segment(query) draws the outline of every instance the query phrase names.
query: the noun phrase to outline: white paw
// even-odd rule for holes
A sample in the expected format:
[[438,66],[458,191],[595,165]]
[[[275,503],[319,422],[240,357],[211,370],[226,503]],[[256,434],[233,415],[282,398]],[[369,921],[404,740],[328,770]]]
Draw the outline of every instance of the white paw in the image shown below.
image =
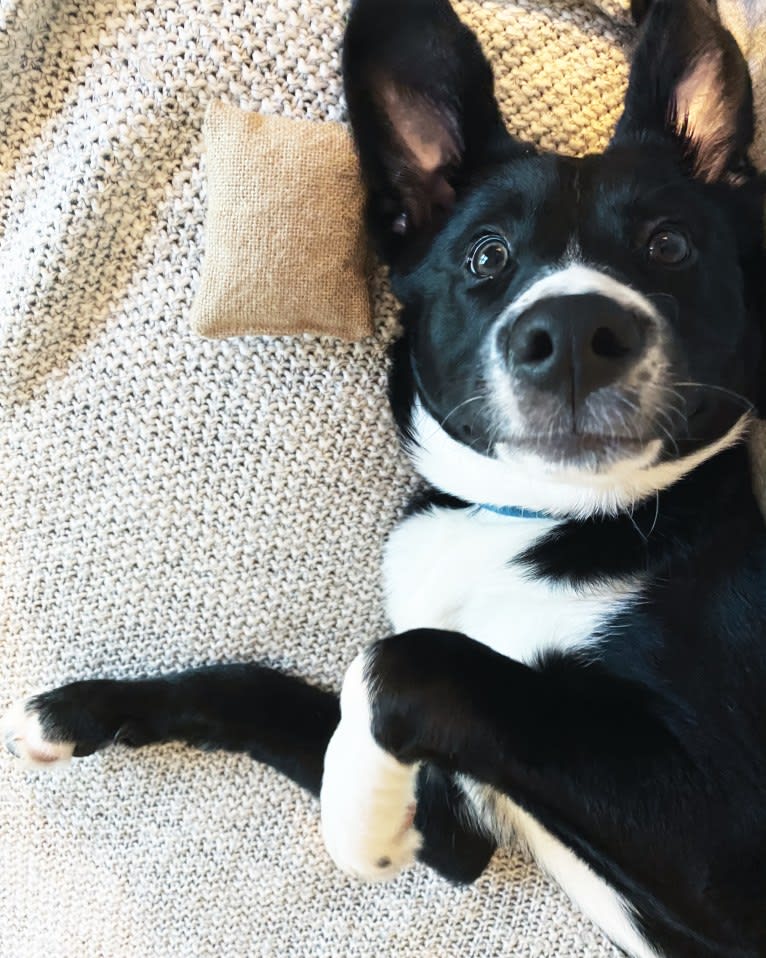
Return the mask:
[[26,765],[38,768],[49,768],[67,763],[73,755],[75,743],[64,741],[52,741],[47,738],[40,721],[38,713],[31,705],[34,700],[29,698],[15,702],[0,720],[0,740],[11,753]]
[[367,881],[389,880],[414,860],[423,838],[413,825],[416,800],[415,789],[417,766],[403,765],[376,743],[370,731],[371,717],[367,689],[363,678],[364,658],[364,653],[351,664],[346,676],[341,697],[341,720],[326,751],[321,795],[322,834],[329,854],[344,872]]

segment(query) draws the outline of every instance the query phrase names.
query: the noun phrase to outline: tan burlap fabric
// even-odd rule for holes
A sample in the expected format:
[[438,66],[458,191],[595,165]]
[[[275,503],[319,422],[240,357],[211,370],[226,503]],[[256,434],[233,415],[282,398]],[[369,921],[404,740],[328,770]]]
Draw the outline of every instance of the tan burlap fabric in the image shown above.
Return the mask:
[[341,124],[264,116],[215,102],[209,108],[204,127],[208,181],[203,264],[200,284],[190,315],[191,328],[198,334],[215,338],[251,334],[284,335],[306,333],[356,340],[373,334],[373,319],[367,283],[369,264],[362,220],[363,194],[353,146],[348,132]]
[[[335,686],[359,645],[386,632],[380,601],[379,552],[414,480],[398,452],[385,400],[385,353],[396,327],[392,300],[380,283],[374,287],[375,335],[359,343],[310,337],[202,339],[190,331],[189,312],[200,281],[207,184],[201,125],[209,102],[222,99],[242,109],[316,121],[343,119],[337,56],[348,0],[0,0],[0,707],[29,689],[93,674],[131,675],[217,661],[262,658]],[[241,757],[166,746],[136,754],[118,749],[80,761],[63,778],[25,773],[0,755],[0,958],[617,958],[614,949],[520,853],[501,853],[476,887],[456,890],[419,866],[388,886],[364,887],[338,874],[322,849],[315,802],[276,774]],[[575,0],[464,0],[458,10],[476,27],[499,72],[498,93],[511,126],[549,146],[580,152],[603,144],[619,111],[625,73],[623,49],[631,36],[623,3]]]

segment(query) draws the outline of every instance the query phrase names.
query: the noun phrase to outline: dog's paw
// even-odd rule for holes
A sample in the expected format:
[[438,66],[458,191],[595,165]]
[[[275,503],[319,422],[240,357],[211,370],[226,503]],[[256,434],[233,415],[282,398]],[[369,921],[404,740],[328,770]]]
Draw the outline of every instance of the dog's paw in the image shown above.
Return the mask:
[[414,826],[416,800],[415,789],[417,766],[402,764],[378,745],[372,735],[369,696],[364,676],[364,654],[355,660],[346,676],[341,697],[341,721],[326,751],[321,797],[322,832],[328,852],[338,866],[346,873],[366,881],[389,880],[414,861],[423,839]]
[[57,736],[49,721],[44,720],[37,696],[15,702],[0,720],[0,738],[9,752],[28,766],[38,768],[50,768],[66,764],[74,754],[76,743]]

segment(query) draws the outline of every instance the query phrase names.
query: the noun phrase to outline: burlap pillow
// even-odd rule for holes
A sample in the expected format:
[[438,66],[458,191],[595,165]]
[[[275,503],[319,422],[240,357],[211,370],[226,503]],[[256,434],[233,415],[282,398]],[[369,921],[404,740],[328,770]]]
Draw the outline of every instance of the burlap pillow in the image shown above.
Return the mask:
[[204,129],[207,151],[208,204],[205,227],[205,249],[200,286],[191,310],[191,327],[202,336],[218,338],[243,335],[290,335],[306,333],[356,340],[372,334],[373,322],[367,282],[368,254],[362,219],[363,194],[355,155],[349,135],[340,124],[263,116],[214,102],[207,112]]

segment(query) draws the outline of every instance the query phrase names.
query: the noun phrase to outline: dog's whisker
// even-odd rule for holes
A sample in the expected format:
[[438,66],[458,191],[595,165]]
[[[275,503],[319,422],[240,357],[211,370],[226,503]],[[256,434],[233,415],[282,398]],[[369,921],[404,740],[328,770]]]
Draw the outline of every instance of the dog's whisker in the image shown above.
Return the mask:
[[668,384],[656,383],[653,388],[659,392],[663,392],[676,397],[688,408],[688,398]]
[[680,452],[677,443],[671,432],[655,418],[654,424],[667,438],[671,444],[675,455],[679,458]]
[[443,428],[447,421],[459,410],[469,404],[486,398],[482,395],[475,395],[459,403],[448,413],[444,417],[439,424],[440,428]]
[[650,538],[656,527],[659,516],[660,500],[659,496],[659,492],[657,489],[655,492],[655,513],[653,522],[648,534],[647,535],[647,539]]
[[700,389],[717,391],[725,394],[743,404],[749,411],[753,411],[755,407],[753,403],[739,393],[729,388],[717,385],[690,381],[688,382],[674,382],[674,386]]

